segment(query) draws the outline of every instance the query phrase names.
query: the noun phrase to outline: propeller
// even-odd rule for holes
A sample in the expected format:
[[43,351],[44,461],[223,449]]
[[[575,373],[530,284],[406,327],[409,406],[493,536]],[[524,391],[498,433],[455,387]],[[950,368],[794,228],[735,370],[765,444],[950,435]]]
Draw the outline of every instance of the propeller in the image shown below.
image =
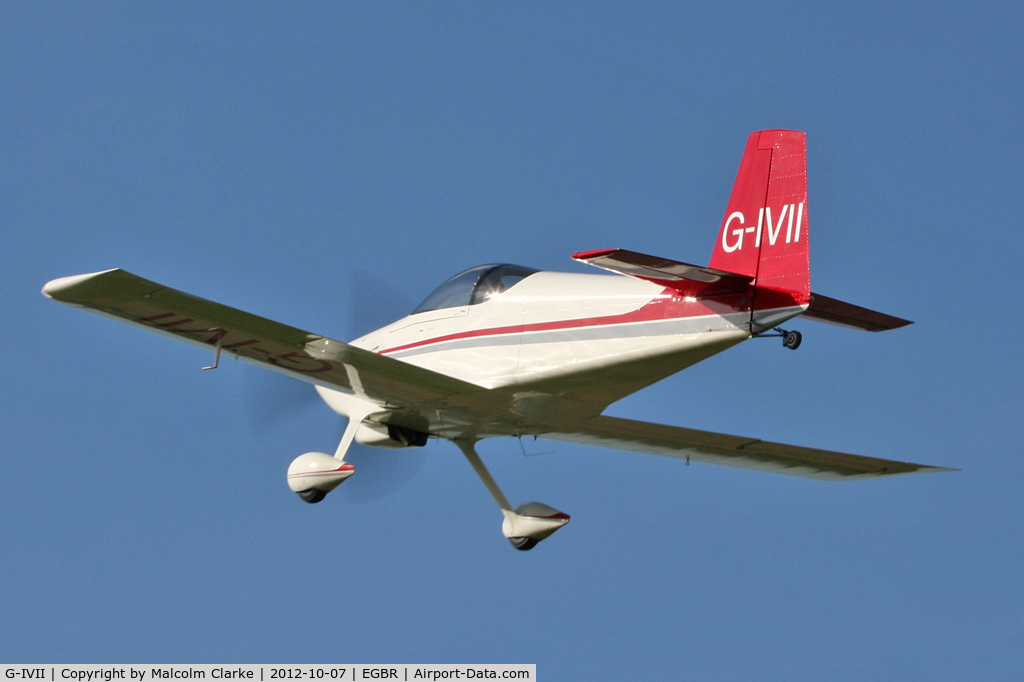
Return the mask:
[[[326,407],[312,385],[283,375],[246,365],[243,370],[244,402],[251,432],[256,439],[264,438],[314,409]],[[374,448],[353,442],[346,454],[345,461],[355,465],[357,473],[333,494],[349,504],[365,504],[375,502],[393,494],[410,482],[426,461],[428,448],[408,448],[396,449]],[[374,274],[356,270],[350,277],[347,332],[350,338],[357,338],[407,315],[412,308],[403,292]],[[331,412],[337,421],[336,436],[329,452],[340,442],[347,420]]]
[[242,380],[245,410],[250,430],[254,436],[264,436],[290,422],[319,405],[321,401],[313,386],[304,382],[247,364],[243,367]]
[[413,303],[409,301],[406,293],[400,290],[391,283],[369,272],[356,270],[351,276],[350,287],[348,332],[351,339],[356,339],[370,332],[383,327],[409,314],[413,309]]
[[395,493],[409,483],[424,465],[429,454],[428,450],[431,446],[394,449],[375,448],[362,445],[354,442],[350,447],[345,457],[345,461],[355,465],[357,474],[338,489],[337,494],[349,504],[367,504],[383,499]]

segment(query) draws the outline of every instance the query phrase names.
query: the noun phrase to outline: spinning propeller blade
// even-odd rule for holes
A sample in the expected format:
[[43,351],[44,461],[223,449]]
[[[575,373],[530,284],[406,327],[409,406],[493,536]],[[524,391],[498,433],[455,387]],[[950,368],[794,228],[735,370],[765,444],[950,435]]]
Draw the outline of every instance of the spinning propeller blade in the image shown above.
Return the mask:
[[243,370],[242,383],[246,416],[253,436],[264,435],[298,417],[303,413],[318,406],[321,401],[313,386],[289,377],[246,364]]
[[429,446],[418,448],[388,449],[368,447],[357,443],[352,443],[344,460],[356,466],[357,474],[335,493],[347,503],[359,505],[375,502],[393,494],[409,483],[421,469],[427,458]]

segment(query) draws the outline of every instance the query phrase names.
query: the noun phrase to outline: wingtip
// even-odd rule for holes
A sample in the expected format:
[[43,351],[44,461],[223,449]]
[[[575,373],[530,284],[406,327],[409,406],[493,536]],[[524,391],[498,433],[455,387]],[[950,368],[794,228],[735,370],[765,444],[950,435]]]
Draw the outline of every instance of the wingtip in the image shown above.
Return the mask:
[[63,295],[78,285],[95,277],[101,275],[117,270],[117,268],[107,270],[63,277],[54,279],[46,283],[42,288],[41,293],[48,298],[62,302],[66,301],[67,297]]

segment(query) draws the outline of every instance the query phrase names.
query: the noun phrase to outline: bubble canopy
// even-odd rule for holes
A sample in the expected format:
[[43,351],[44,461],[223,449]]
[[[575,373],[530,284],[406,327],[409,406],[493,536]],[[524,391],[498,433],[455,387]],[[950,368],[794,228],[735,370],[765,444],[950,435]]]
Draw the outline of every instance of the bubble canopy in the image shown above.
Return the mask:
[[520,281],[539,271],[533,268],[509,264],[489,264],[471,268],[454,276],[439,286],[411,313],[414,314],[447,308],[478,304],[487,300],[490,295],[506,291]]

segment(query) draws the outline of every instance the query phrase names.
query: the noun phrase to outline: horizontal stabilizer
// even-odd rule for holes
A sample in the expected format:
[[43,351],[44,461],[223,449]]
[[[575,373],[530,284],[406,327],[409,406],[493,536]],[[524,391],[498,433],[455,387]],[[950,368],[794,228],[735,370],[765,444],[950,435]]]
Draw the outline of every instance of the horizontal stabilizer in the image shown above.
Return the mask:
[[827,297],[812,292],[812,298],[809,307],[801,316],[822,322],[874,332],[896,329],[913,323],[913,322]]
[[954,471],[950,469],[776,443],[750,438],[606,416],[601,416],[582,421],[576,428],[562,432],[541,434],[545,438],[596,446],[708,463],[732,466],[822,480],[850,480],[911,473]]
[[690,282],[701,284],[707,287],[733,293],[744,292],[752,280],[752,277],[680,262],[621,249],[606,249],[574,253],[571,258],[606,270],[656,283],[671,288],[677,288],[681,282]]

